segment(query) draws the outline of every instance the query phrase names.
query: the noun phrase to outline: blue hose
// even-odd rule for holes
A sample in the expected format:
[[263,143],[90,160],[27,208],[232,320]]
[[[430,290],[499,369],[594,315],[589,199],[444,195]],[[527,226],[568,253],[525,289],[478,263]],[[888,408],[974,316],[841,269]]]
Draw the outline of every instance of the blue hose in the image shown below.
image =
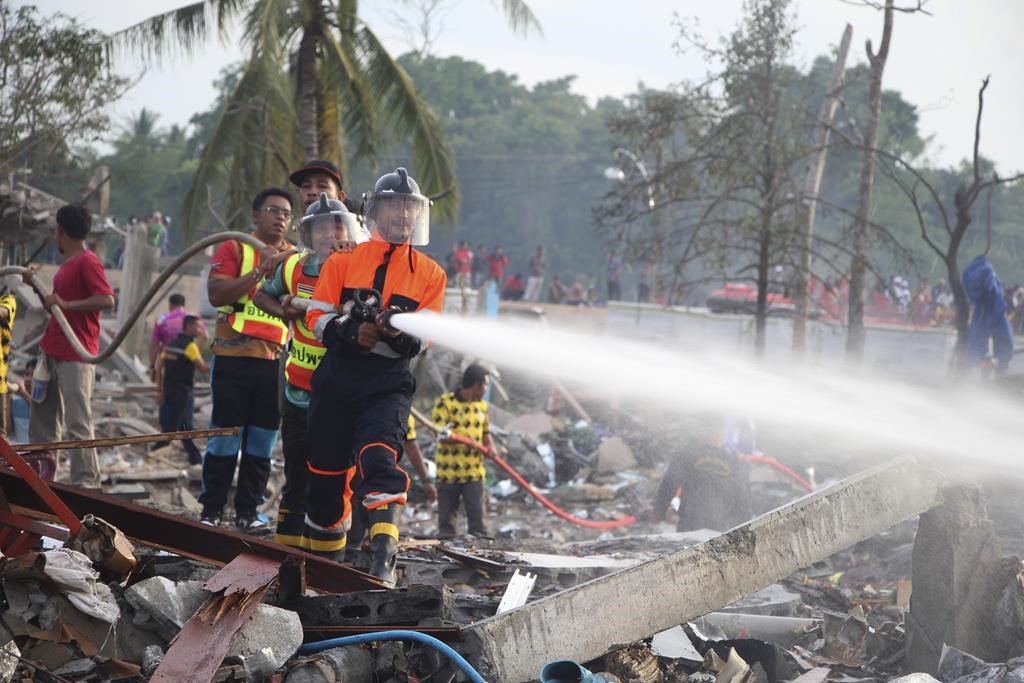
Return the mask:
[[393,630],[342,637],[304,644],[298,650],[299,654],[306,655],[337,647],[385,641],[410,640],[431,646],[443,653],[463,671],[473,683],[486,683],[482,677],[459,653],[443,642],[431,636],[418,632],[406,630]]

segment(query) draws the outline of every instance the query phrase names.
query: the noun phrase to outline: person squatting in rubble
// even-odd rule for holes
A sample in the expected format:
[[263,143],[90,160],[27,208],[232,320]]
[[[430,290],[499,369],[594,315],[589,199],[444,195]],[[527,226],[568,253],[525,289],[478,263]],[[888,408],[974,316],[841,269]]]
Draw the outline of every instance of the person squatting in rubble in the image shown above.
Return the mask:
[[219,525],[237,463],[238,480],[235,498],[235,528],[246,533],[265,534],[270,530],[257,514],[270,474],[271,460],[280,422],[279,393],[279,356],[288,336],[288,327],[282,320],[255,306],[252,298],[264,278],[271,276],[293,247],[285,238],[291,220],[293,199],[289,191],[279,188],[267,188],[256,195],[252,204],[253,235],[267,245],[262,251],[246,243],[230,241],[221,244],[212,258],[207,290],[210,304],[219,307],[214,339],[211,384],[213,400],[211,427],[241,427],[239,436],[215,436],[208,440],[202,468],[201,522],[213,525]]
[[[752,423],[746,420],[720,419],[709,416],[699,421],[701,425],[691,439],[682,441],[660,483],[652,507],[645,516],[651,520],[662,520],[675,494],[681,488],[677,525],[677,531],[705,529],[724,531],[748,521],[752,516],[749,481],[749,466],[740,460],[739,455],[754,452],[754,429]],[[720,431],[708,425],[721,425]]]
[[[436,453],[438,488],[438,538],[451,538],[456,534],[455,521],[461,500],[465,508],[469,533],[478,536],[488,536],[488,531],[484,519],[485,487],[484,453],[470,446],[441,437]],[[465,369],[460,388],[442,395],[435,402],[431,418],[437,427],[468,438],[486,447],[489,452],[494,452],[495,446],[490,431],[487,403],[484,399],[490,382],[489,371],[481,365],[473,363]]]
[[[33,398],[29,427],[30,439],[35,442],[49,442],[62,439],[85,440],[94,438],[91,402],[97,365],[83,361],[62,331],[55,317],[51,316],[39,344],[40,353],[34,373]],[[64,260],[54,276],[52,293],[44,298],[44,305],[49,311],[55,304],[63,311],[68,323],[88,353],[99,354],[100,312],[114,307],[115,298],[101,261],[85,244],[92,224],[92,216],[82,205],[66,205],[59,209],[56,216],[55,242]],[[101,482],[100,460],[94,447],[69,450],[71,484],[77,486],[99,489]],[[28,283],[37,267],[31,267],[23,276]]]
[[[385,309],[441,311],[447,278],[439,265],[412,247],[427,244],[429,236],[429,201],[403,167],[379,177],[368,200],[365,217],[372,238],[349,253],[333,253],[321,271],[306,318],[307,326],[328,348],[311,381],[313,390],[309,408],[308,445],[310,479],[303,542],[331,559],[343,559],[350,504],[367,508],[372,560],[370,573],[393,586],[398,539],[398,525],[411,480],[399,466],[415,382],[408,363],[421,349],[421,340],[388,326]],[[374,321],[362,321],[349,314],[366,308],[353,306],[358,289],[372,288],[381,295],[380,312]],[[345,493],[351,485],[351,500]]]
[[[418,444],[414,418],[410,414],[403,452],[403,456],[407,456],[409,462],[415,471],[428,501],[432,503],[438,500],[438,490],[432,482],[421,450]],[[364,506],[358,506],[352,509],[351,523],[347,535],[345,557],[346,562],[353,564],[357,562],[362,543],[366,535],[368,512]]]
[[324,347],[306,326],[305,310],[290,305],[294,299],[310,299],[324,264],[338,245],[366,241],[368,237],[354,215],[345,206],[340,173],[329,162],[313,161],[291,175],[292,182],[299,186],[303,200],[310,198],[309,186],[328,188],[306,206],[298,231],[303,252],[289,255],[254,297],[256,305],[271,314],[288,321],[291,331],[285,366],[285,382],[281,429],[285,479],[275,530],[275,541],[285,545],[319,551],[317,545],[304,545],[303,540],[312,541],[303,535],[308,479],[306,437],[312,375],[324,353]]

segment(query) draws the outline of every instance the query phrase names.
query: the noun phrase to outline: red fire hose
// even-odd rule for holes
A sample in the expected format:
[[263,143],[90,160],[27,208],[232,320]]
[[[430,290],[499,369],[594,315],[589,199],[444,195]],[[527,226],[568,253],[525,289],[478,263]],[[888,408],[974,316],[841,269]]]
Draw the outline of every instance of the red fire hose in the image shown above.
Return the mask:
[[739,460],[746,462],[750,462],[764,464],[774,468],[780,471],[786,475],[807,491],[812,493],[816,490],[805,478],[775,458],[758,453],[751,454],[739,454]]
[[456,442],[475,449],[485,454],[511,477],[529,494],[549,510],[561,518],[574,524],[585,528],[606,529],[620,528],[635,523],[636,518],[631,515],[614,520],[600,521],[589,520],[573,516],[558,507],[539,492],[510,465],[499,456],[488,449],[482,444],[462,435],[451,433],[443,435],[444,439]]

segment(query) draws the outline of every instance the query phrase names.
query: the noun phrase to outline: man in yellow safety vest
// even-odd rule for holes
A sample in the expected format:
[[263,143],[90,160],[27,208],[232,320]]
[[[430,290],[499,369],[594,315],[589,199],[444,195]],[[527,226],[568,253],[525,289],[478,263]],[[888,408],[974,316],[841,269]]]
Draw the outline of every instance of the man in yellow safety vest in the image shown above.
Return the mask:
[[213,403],[211,427],[241,427],[239,436],[210,437],[202,466],[201,522],[218,526],[240,456],[235,502],[235,528],[246,533],[265,534],[270,530],[256,514],[269,478],[272,455],[280,422],[278,375],[280,353],[288,337],[288,326],[279,318],[257,307],[251,298],[264,278],[273,274],[281,261],[292,249],[285,237],[291,222],[293,199],[290,193],[280,188],[267,188],[256,195],[252,205],[253,235],[268,246],[261,252],[246,243],[231,241],[222,244],[212,257],[207,288],[209,301],[219,310],[212,348],[214,355],[211,372]]
[[306,457],[307,412],[311,393],[311,377],[325,351],[324,346],[306,326],[304,308],[292,304],[297,300],[310,299],[322,266],[339,243],[367,241],[363,228],[340,200],[330,198],[325,190],[318,200],[309,205],[299,227],[299,237],[305,252],[289,255],[254,297],[256,304],[268,312],[289,321],[291,332],[285,368],[286,383],[282,408],[282,436],[286,478],[278,513],[274,540],[285,545],[315,550],[303,536],[308,476]]

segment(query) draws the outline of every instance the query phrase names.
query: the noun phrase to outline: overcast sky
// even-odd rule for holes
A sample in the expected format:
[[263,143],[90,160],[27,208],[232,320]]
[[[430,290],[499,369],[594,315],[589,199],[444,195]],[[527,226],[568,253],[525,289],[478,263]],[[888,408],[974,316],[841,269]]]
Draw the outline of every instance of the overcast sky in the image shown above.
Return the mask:
[[[440,56],[459,55],[517,75],[525,85],[569,75],[577,75],[576,90],[593,99],[605,95],[619,96],[635,90],[639,81],[655,88],[704,74],[707,68],[693,55],[678,55],[672,46],[677,33],[672,24],[673,13],[699,18],[703,33],[710,36],[733,29],[740,16],[741,0],[528,0],[543,27],[544,36],[513,36],[493,2],[482,0],[450,0],[434,53]],[[993,77],[987,95],[981,152],[994,160],[1003,174],[1024,169],[1024,136],[1019,132],[1024,112],[1024,43],[1019,32],[1024,23],[1024,1],[1010,0],[932,0],[926,5],[932,16],[897,14],[884,86],[898,90],[920,110],[923,134],[934,137],[929,156],[938,163],[953,164],[970,155],[978,87],[985,74]],[[243,57],[236,37],[227,47],[214,40],[196,58],[171,61],[149,68],[116,110],[122,118],[144,106],[159,112],[161,124],[186,123],[192,114],[209,106],[215,96],[211,83],[222,67]],[[882,13],[835,0],[803,0],[797,4],[799,25],[797,59],[803,67],[838,43],[845,21],[854,27],[853,60],[864,62],[864,40],[880,40]],[[120,30],[155,13],[186,4],[183,0],[105,0],[86,4],[69,0],[34,0],[45,13],[61,11],[105,32]],[[363,16],[396,55],[410,46],[391,18],[396,0],[363,1]],[[127,72],[140,73],[141,65],[127,62],[120,65]]]

